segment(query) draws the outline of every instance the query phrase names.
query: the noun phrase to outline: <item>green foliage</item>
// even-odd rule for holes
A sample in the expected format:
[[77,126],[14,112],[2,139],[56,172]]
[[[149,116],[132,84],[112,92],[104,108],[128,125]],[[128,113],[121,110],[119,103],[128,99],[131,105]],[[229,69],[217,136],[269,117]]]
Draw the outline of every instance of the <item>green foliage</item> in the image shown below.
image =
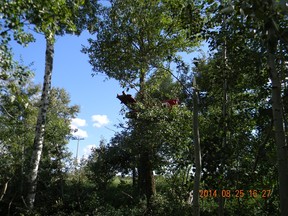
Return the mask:
[[[67,171],[68,171],[66,167],[71,155],[68,151],[67,144],[68,144],[67,135],[70,135],[71,131],[70,126],[71,119],[75,117],[79,111],[79,106],[76,105],[72,106],[70,104],[70,97],[67,92],[63,89],[53,88],[49,99],[50,100],[48,110],[47,120],[48,124],[47,124],[44,142],[43,157],[40,164],[41,168],[39,172],[40,190],[49,197],[49,192],[52,192],[53,196],[56,196],[53,194],[58,194],[57,201],[59,198],[60,202],[63,198],[64,195],[59,193],[62,190],[62,194],[65,180],[67,177]],[[43,194],[42,199],[47,199]]]
[[109,161],[114,159],[110,157],[109,147],[106,146],[102,143],[99,148],[92,149],[92,153],[89,157],[89,159],[87,163],[88,174],[88,178],[95,183],[96,187],[104,190],[106,189],[108,184],[116,174],[115,170],[111,167],[113,167],[113,164]]
[[[21,198],[25,193],[25,174],[27,172],[34,136],[34,132],[37,116],[37,108],[40,99],[39,97],[40,87],[35,85],[29,80],[23,84],[19,85],[17,81],[9,80],[8,84],[3,83],[0,101],[0,126],[1,130],[0,141],[0,153],[1,175],[0,179],[1,195],[1,200],[0,204],[1,214],[5,215],[7,211],[22,212],[22,208],[25,207]],[[70,102],[69,95],[62,89],[52,89],[48,111],[49,122],[45,139],[45,143],[44,156],[41,162],[39,197],[39,205],[44,203],[50,206],[53,199],[63,199],[61,192],[63,189],[65,180],[67,176],[65,172],[66,162],[69,156],[66,145],[67,143],[66,136],[70,134],[70,122],[79,110],[78,106],[69,106]],[[3,192],[2,189],[7,183],[7,190]],[[9,87],[13,84],[13,90]]]
[[83,1],[81,0],[72,2],[63,0],[59,1],[49,1],[45,2],[36,0],[27,0],[7,1],[5,0],[1,2],[0,9],[0,15],[1,19],[0,28],[0,80],[14,79],[17,78],[21,83],[29,76],[27,68],[13,61],[13,57],[12,50],[10,46],[10,42],[13,38],[18,43],[26,46],[31,42],[35,41],[30,29],[34,29],[38,32],[43,33],[47,39],[54,40],[54,34],[62,35],[66,32],[80,34],[84,29],[89,27],[90,31],[92,31],[92,25],[96,25],[97,17],[96,12],[99,6],[96,1]]
[[[108,7],[100,7],[96,1],[51,1],[43,4],[43,1],[5,1],[0,6],[0,15],[4,18],[0,25],[0,78],[1,82],[0,119],[0,198],[1,214],[5,215],[8,211],[25,215],[157,215],[191,215],[192,207],[187,201],[189,194],[193,187],[193,177],[195,169],[193,162],[192,105],[190,91],[192,73],[177,55],[179,51],[187,52],[203,38],[207,39],[211,50],[209,58],[199,57],[192,72],[197,75],[198,88],[200,92],[199,121],[202,151],[203,155],[201,189],[256,190],[271,189],[273,195],[266,199],[260,197],[226,198],[223,215],[279,215],[278,171],[276,165],[275,130],[273,123],[270,76],[267,61],[267,48],[271,41],[277,40],[276,67],[282,87],[283,115],[287,132],[287,19],[287,12],[282,1],[275,1],[275,7],[270,7],[272,1],[197,1],[193,2],[169,0],[148,2],[141,0],[110,1]],[[137,118],[128,119],[122,131],[116,134],[107,144],[102,141],[100,146],[94,149],[92,155],[78,169],[68,170],[69,156],[66,147],[67,141],[65,137],[70,134],[69,123],[79,110],[78,106],[70,106],[69,95],[62,89],[53,89],[51,93],[44,150],[39,177],[38,199],[35,212],[24,212],[21,196],[25,191],[25,174],[33,141],[33,130],[36,118],[36,108],[39,104],[39,88],[26,81],[30,71],[20,64],[14,63],[8,43],[13,38],[23,45],[34,40],[24,29],[24,17],[49,39],[50,34],[79,33],[85,28],[95,34],[95,40],[89,39],[90,45],[82,50],[88,53],[95,74],[103,73],[120,81],[126,87],[134,87],[140,84],[145,95],[136,95],[137,102],[133,107]],[[149,210],[145,199],[139,191],[141,156],[142,152],[149,152],[148,160],[154,172],[157,192],[149,201]],[[201,215],[219,215],[219,198],[200,198]],[[182,105],[165,108],[161,106],[162,101],[178,97]],[[269,38],[266,31],[269,27],[275,30],[274,38]],[[182,83],[174,82],[172,75],[177,73]],[[177,72],[169,68],[170,62],[176,62]],[[3,192],[6,184],[8,189]],[[100,9],[101,15],[96,14]]]
[[2,174],[0,179],[2,185],[8,181],[11,183],[10,180],[14,178],[18,180],[20,179],[18,175],[20,169],[23,169],[24,163],[22,155],[25,148],[25,145],[30,144],[31,137],[31,133],[26,133],[27,130],[34,126],[35,114],[36,116],[35,109],[32,105],[33,101],[33,97],[40,87],[36,86],[26,82],[24,86],[19,85],[17,81],[9,80],[10,81],[2,82],[0,98],[0,121],[1,133],[0,137],[1,143],[1,164]]
[[[153,69],[162,65],[165,60],[172,59],[176,52],[188,50],[193,43],[194,45],[197,41],[186,40],[186,31],[179,26],[181,22],[178,10],[176,14],[176,7],[181,9],[186,7],[185,1],[167,1],[163,2],[158,1],[148,2],[140,0],[136,1],[126,0],[128,1],[111,1],[111,7],[107,8],[102,15],[103,19],[100,22],[100,27],[95,39],[89,39],[90,47],[84,47],[83,52],[88,54],[90,59],[90,63],[93,67],[95,74],[100,73],[104,73],[110,78],[114,78],[118,80],[126,86],[133,83],[139,77],[142,72],[146,73]],[[200,15],[196,14],[197,19],[193,22],[200,20]],[[175,9],[175,11],[170,10],[170,7]]]

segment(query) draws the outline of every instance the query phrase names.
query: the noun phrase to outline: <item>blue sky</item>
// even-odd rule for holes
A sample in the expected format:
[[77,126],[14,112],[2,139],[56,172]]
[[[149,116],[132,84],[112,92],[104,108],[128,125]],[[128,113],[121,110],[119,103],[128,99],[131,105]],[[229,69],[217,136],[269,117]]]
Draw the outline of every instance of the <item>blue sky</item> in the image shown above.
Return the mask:
[[[54,62],[52,80],[52,86],[64,88],[70,94],[71,100],[71,104],[76,104],[80,106],[80,112],[77,117],[72,122],[72,128],[78,128],[76,135],[86,138],[80,141],[79,148],[79,156],[88,155],[90,147],[98,145],[101,138],[105,138],[107,141],[113,136],[114,132],[118,130],[114,125],[124,121],[120,113],[121,106],[120,102],[115,96],[123,91],[117,81],[111,79],[104,82],[106,76],[101,74],[91,78],[92,68],[88,61],[88,56],[80,52],[82,45],[88,45],[87,39],[89,38],[89,33],[83,33],[80,37],[68,35],[61,37],[57,37],[55,48]],[[15,43],[12,46],[16,60],[22,58],[25,64],[27,65],[33,62],[32,68],[35,73],[35,83],[43,83],[45,60],[45,40],[43,35],[37,34],[35,43],[31,43],[25,48]],[[68,147],[75,157],[77,141],[70,141]]]
[[[72,129],[78,128],[78,132],[74,135],[85,138],[79,142],[79,158],[84,156],[87,157],[90,152],[91,147],[98,146],[101,138],[105,138],[108,142],[115,132],[120,130],[114,126],[124,122],[123,116],[120,114],[121,106],[120,102],[115,96],[122,93],[122,89],[116,80],[106,80],[107,77],[103,74],[91,77],[92,68],[88,61],[88,56],[80,52],[82,45],[88,45],[87,40],[90,36],[86,31],[80,36],[66,35],[62,37],[57,37],[55,47],[54,62],[52,80],[52,86],[63,88],[70,94],[72,105],[76,104],[80,106],[80,112],[76,119],[72,119]],[[35,34],[36,42],[30,44],[25,48],[15,43],[12,44],[13,51],[16,59],[22,58],[25,64],[27,65],[33,62],[32,68],[35,73],[35,83],[43,83],[45,60],[45,40],[43,35]],[[75,157],[76,155],[77,140],[69,141],[68,147]],[[185,57],[188,61],[199,54],[195,53]]]

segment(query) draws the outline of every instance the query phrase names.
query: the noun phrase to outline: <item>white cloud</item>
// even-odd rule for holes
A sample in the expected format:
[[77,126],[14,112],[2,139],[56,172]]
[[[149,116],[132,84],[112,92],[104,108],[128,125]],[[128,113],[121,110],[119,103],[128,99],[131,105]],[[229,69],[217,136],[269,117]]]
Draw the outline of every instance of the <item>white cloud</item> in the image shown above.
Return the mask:
[[92,117],[92,121],[94,122],[93,126],[99,128],[105,125],[106,125],[110,122],[107,116],[108,115],[93,115]]
[[71,133],[73,134],[72,135],[76,137],[83,138],[89,137],[88,136],[88,135],[86,131],[79,128],[79,127],[83,127],[87,125],[85,119],[75,118],[71,120],[70,128],[75,131]]
[[92,152],[92,148],[96,148],[96,145],[94,144],[89,144],[91,145],[87,145],[83,150],[83,157],[86,159],[88,159],[89,156]]
[[76,128],[86,126],[86,120],[85,119],[75,118],[73,119],[72,119],[71,123],[71,127],[75,126]]
[[72,135],[78,137],[83,138],[87,138],[88,136],[87,132],[84,130],[77,128],[75,129],[77,129],[76,132],[73,132]]

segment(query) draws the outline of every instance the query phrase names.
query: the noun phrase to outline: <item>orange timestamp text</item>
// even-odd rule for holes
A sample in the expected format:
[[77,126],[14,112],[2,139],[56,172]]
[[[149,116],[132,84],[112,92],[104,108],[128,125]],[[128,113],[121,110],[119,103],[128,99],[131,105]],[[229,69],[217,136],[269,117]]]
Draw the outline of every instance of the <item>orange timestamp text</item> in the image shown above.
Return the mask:
[[256,198],[260,197],[266,199],[270,197],[271,195],[271,191],[270,189],[256,190],[250,189],[252,190],[240,190],[242,189],[236,190],[228,190],[224,189],[226,190],[199,190],[199,194],[200,198],[207,198],[212,197],[217,198],[215,197],[232,198],[238,198],[249,197]]

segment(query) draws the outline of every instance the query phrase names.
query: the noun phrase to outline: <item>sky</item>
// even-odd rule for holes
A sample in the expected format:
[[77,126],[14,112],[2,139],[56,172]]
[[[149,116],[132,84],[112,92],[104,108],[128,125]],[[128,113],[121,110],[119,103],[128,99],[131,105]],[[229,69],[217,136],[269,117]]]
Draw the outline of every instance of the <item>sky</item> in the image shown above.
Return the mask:
[[[108,140],[116,133],[113,131],[120,131],[114,126],[125,122],[120,112],[122,106],[116,96],[122,92],[122,89],[116,80],[106,80],[107,77],[103,74],[92,77],[92,67],[88,61],[88,56],[80,52],[82,45],[88,45],[87,39],[91,36],[85,32],[80,36],[66,35],[62,37],[57,37],[55,48],[52,81],[52,87],[58,87],[63,88],[69,93],[71,100],[71,105],[80,105],[80,112],[76,118],[72,120],[71,129],[79,129],[74,135],[85,139],[79,141],[79,158],[88,156],[92,147],[98,146],[101,138]],[[23,47],[15,43],[12,44],[12,47],[15,59],[22,59],[25,65],[33,64],[31,67],[35,74],[35,83],[43,83],[45,60],[45,40],[43,35],[35,34],[36,42],[28,44],[28,47]],[[71,140],[68,145],[69,150],[76,156],[77,140]]]
[[[71,129],[77,129],[77,132],[73,134],[77,137],[82,138],[79,142],[78,160],[83,157],[87,158],[91,152],[91,148],[98,146],[101,139],[109,140],[119,129],[115,125],[126,122],[120,112],[122,106],[116,96],[123,91],[119,84],[116,80],[112,79],[107,80],[107,76],[100,74],[92,77],[92,67],[88,61],[88,56],[80,51],[83,45],[88,45],[87,39],[91,37],[86,31],[79,36],[67,35],[56,38],[54,59],[52,81],[52,87],[58,87],[63,88],[69,93],[71,100],[71,105],[80,105],[80,112],[76,118],[71,120]],[[37,84],[43,84],[45,61],[45,40],[43,35],[39,34],[35,34],[36,42],[29,44],[27,48],[12,42],[12,47],[15,59],[22,59],[25,65],[33,64],[31,67],[35,74],[35,78],[34,82]],[[68,146],[74,157],[76,156],[77,144],[77,140],[70,140]],[[189,59],[191,59],[198,54],[194,53],[194,55],[183,57]]]

